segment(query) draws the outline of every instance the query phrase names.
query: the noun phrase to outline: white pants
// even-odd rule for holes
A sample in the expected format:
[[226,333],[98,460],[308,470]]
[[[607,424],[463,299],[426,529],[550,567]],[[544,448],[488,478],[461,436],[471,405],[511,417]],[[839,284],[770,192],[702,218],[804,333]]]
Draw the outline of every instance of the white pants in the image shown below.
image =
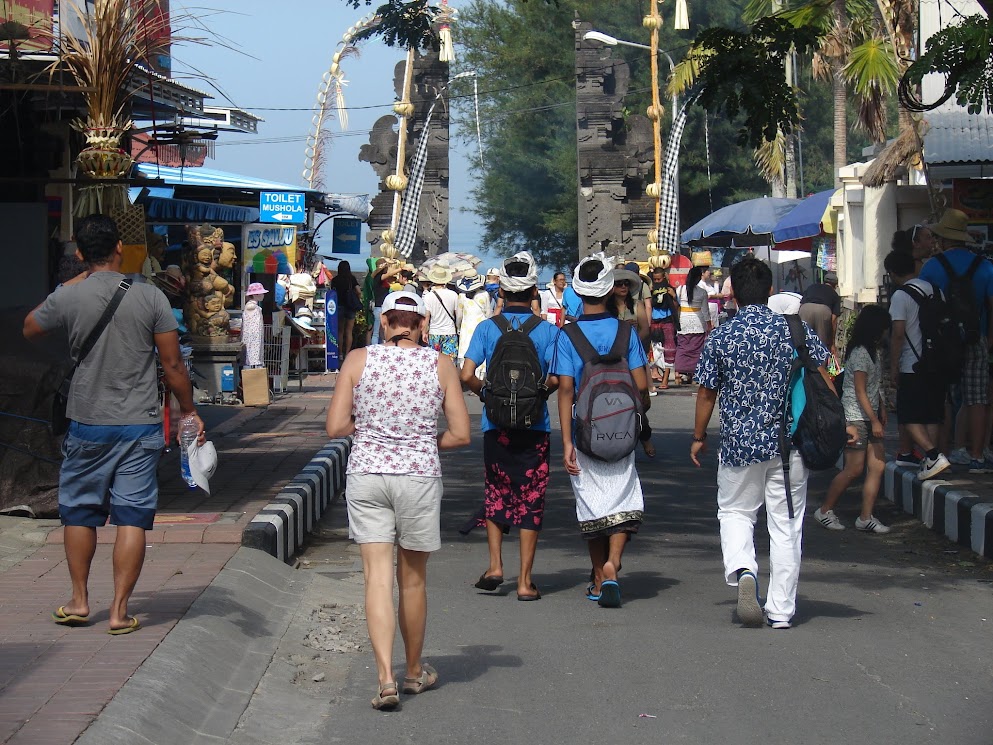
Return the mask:
[[790,464],[791,491],[795,517],[789,518],[782,463],[779,458],[742,467],[720,465],[718,469],[718,511],[725,576],[728,585],[737,586],[737,570],[746,569],[758,575],[754,541],[754,528],[760,507],[765,503],[770,541],[770,579],[765,607],[767,615],[774,620],[790,620],[794,614],[801,557],[802,531],[806,497],[808,472],[797,452],[792,452]]

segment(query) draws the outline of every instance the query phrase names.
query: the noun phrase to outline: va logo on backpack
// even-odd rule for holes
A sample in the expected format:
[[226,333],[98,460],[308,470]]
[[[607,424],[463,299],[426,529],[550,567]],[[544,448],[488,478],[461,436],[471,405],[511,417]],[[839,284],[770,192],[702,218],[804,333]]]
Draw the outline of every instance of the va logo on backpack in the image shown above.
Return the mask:
[[580,323],[565,325],[562,330],[572,342],[584,364],[573,410],[576,446],[584,454],[601,461],[616,462],[628,456],[635,448],[641,431],[644,412],[641,395],[630,371],[627,354],[631,331],[630,323],[621,323],[610,351],[604,356],[599,355],[580,328]]
[[501,333],[487,366],[485,406],[487,416],[490,422],[501,429],[528,429],[541,421],[544,403],[547,397],[540,360],[529,334],[541,321],[537,316],[531,316],[519,327],[514,327],[503,314],[492,317]]

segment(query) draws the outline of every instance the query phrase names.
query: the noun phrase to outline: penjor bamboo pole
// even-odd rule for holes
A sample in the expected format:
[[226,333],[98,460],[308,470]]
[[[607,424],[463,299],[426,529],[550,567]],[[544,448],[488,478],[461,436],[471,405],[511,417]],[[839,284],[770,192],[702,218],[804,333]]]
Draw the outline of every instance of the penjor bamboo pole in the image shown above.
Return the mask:
[[[405,161],[409,117],[403,114],[400,118],[400,125],[398,135],[398,143],[396,173],[397,177],[404,177]],[[410,46],[407,56],[401,103],[410,104],[415,50]],[[391,230],[395,233],[397,229],[401,208],[401,190],[395,190],[394,195],[393,211],[391,221]]]
[[[654,166],[655,183],[661,189],[662,177],[661,104],[659,90],[659,28],[661,24],[658,9],[658,0],[652,0],[651,7],[651,18],[660,20],[652,24],[651,33],[651,65],[652,103],[655,108],[656,116],[652,118],[653,126]],[[655,225],[656,235],[659,235],[660,225],[661,195],[655,199]]]

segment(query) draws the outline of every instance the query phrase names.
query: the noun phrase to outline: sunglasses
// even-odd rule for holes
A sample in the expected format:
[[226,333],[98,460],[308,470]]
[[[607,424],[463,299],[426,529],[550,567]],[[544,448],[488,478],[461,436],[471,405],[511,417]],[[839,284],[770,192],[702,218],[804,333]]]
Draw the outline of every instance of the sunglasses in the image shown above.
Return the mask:
[[614,282],[614,286],[616,287],[620,287],[622,286],[626,287],[630,287],[630,281],[628,280],[618,280]]
[[912,228],[911,234],[911,238],[912,242],[915,242],[917,237],[918,232],[926,228],[926,226],[922,224],[915,224]]

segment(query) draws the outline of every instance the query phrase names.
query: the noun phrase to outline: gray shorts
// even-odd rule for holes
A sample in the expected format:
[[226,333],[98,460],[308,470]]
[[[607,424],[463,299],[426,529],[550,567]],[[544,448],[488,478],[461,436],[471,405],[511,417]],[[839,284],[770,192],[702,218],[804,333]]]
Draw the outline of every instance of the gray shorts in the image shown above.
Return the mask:
[[440,508],[443,490],[441,477],[427,477],[404,474],[348,474],[346,481],[346,500],[349,523],[349,536],[357,543],[398,543],[403,549],[426,552],[437,551],[441,548],[440,527]]

